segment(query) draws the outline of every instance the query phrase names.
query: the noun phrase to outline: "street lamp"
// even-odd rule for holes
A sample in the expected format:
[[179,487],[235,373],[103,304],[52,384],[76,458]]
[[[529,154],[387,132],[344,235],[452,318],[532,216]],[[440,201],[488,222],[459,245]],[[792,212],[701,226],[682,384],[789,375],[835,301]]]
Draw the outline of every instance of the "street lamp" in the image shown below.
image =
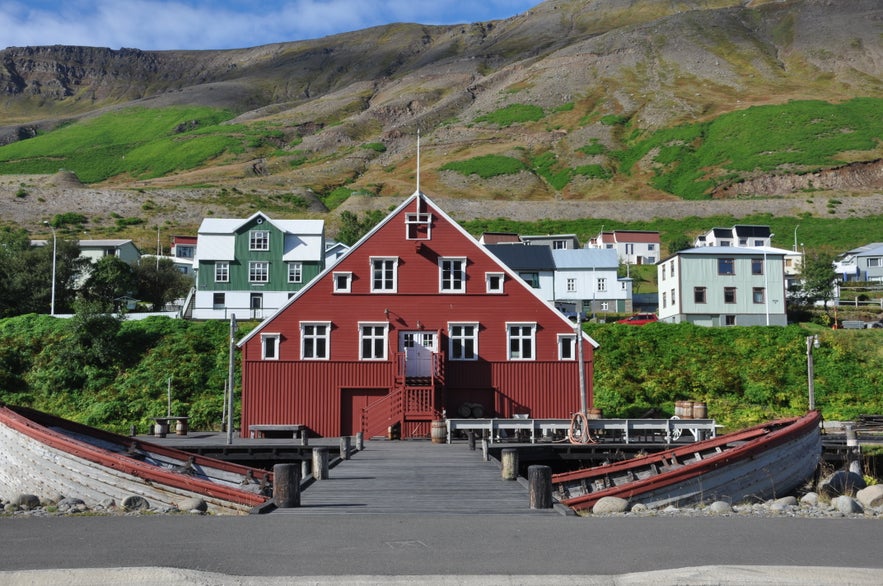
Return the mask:
[[814,382],[814,375],[813,352],[813,348],[819,348],[820,344],[818,335],[806,336],[807,369],[808,385],[809,409],[811,411],[815,409]]
[[55,228],[47,220],[42,222],[51,229],[53,237],[52,277],[51,290],[51,296],[50,315],[55,317],[55,303],[56,281],[57,238]]

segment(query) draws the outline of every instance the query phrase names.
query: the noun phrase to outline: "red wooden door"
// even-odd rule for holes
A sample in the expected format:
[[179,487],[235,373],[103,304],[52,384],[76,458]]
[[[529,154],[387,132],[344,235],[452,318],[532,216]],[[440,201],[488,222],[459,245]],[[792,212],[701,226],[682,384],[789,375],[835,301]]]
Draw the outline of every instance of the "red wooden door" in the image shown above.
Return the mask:
[[[343,389],[341,400],[341,436],[350,436],[354,435],[358,432],[363,431],[362,426],[362,417],[363,409],[370,406],[378,401],[388,394],[388,389],[369,389],[358,388],[354,389]],[[390,408],[385,403],[378,405],[378,409],[382,410]]]

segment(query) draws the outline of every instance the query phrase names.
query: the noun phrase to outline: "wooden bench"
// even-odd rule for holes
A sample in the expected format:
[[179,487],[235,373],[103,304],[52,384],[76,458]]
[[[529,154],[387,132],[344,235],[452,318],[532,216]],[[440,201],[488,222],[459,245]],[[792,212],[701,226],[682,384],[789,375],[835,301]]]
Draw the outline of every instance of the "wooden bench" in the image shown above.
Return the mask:
[[258,438],[267,438],[268,434],[285,434],[285,437],[298,438],[304,439],[306,431],[306,425],[302,424],[253,424],[249,426],[249,437],[253,439]]

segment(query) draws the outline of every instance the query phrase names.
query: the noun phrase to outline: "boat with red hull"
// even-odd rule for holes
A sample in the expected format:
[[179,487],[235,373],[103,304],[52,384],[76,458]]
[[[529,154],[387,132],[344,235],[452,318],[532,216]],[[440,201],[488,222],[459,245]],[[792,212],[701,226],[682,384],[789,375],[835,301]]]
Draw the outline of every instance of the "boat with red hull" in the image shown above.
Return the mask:
[[736,503],[751,499],[766,499],[784,496],[798,488],[814,475],[822,452],[820,423],[822,418],[816,410],[801,417],[782,419],[706,440],[620,462],[553,475],[553,489],[561,503],[575,510],[589,510],[604,496],[614,496],[628,500],[630,505],[641,503],[651,508],[688,505],[721,500]]
[[127,496],[142,496],[152,505],[175,507],[193,497],[200,497],[207,503],[209,512],[223,514],[242,514],[261,511],[270,499],[273,479],[271,472],[214,459],[104,431],[28,408],[0,405],[0,490],[10,493],[28,493],[40,496],[60,495],[76,497],[88,502],[100,502],[112,499],[119,505]]

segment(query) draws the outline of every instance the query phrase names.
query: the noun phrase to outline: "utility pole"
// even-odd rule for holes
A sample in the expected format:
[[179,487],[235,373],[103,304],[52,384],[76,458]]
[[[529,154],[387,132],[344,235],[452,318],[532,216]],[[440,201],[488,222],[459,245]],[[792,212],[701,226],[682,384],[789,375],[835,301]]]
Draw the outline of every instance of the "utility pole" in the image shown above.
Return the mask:
[[51,296],[50,315],[55,317],[56,277],[57,249],[57,239],[55,227],[47,221],[42,222],[51,229],[53,237],[53,252],[52,263],[51,280],[52,278],[51,287]]
[[229,352],[228,374],[227,395],[227,445],[232,445],[233,441],[233,407],[234,403],[233,399],[234,391],[234,363],[235,347],[236,319],[235,314],[231,314],[230,319]]

